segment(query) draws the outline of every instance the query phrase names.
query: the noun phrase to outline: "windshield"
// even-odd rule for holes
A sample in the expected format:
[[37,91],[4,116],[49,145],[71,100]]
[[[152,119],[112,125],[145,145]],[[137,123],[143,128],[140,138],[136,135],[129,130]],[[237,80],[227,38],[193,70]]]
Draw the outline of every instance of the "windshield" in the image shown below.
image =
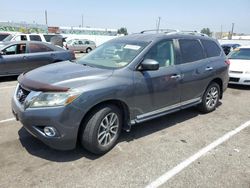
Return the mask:
[[148,44],[148,43],[144,42],[126,41],[111,41],[113,42],[109,42],[105,43],[90,53],[79,60],[78,63],[82,64],[86,64],[92,66],[102,67],[107,68],[120,68],[125,66],[129,64]]
[[245,48],[247,49],[243,48],[238,48],[240,49],[237,49],[231,52],[228,56],[229,59],[237,59],[250,60],[250,47],[249,49]]
[[14,35],[10,35],[8,36],[2,40],[4,41],[2,42],[6,42],[11,41],[11,40],[14,36]]

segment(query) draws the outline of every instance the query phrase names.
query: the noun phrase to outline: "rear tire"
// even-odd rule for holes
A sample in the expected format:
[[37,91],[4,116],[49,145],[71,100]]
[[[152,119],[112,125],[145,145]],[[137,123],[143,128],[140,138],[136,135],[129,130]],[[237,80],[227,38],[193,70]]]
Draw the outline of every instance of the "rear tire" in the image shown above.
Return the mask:
[[205,92],[202,98],[202,100],[201,104],[198,105],[198,109],[202,112],[204,113],[208,113],[214,111],[218,105],[219,100],[220,96],[221,93],[220,88],[218,84],[214,82],[212,82],[208,87]]
[[85,124],[85,128],[83,130],[81,134],[81,143],[84,148],[91,152],[95,154],[103,154],[107,152],[113,148],[116,144],[118,138],[120,134],[122,125],[122,117],[120,109],[113,105],[104,105],[106,106],[101,106],[93,111],[87,119]]

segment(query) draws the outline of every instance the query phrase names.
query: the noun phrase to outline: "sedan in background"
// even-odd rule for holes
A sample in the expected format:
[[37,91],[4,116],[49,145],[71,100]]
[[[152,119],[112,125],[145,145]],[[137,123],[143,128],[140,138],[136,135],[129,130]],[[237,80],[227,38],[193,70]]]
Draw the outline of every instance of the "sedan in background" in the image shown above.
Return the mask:
[[96,48],[96,46],[95,42],[89,40],[83,39],[73,39],[68,41],[67,41],[66,45],[66,49],[74,51],[84,52],[88,53],[94,49]]
[[63,48],[50,44],[42,42],[28,41],[20,41],[16,42],[12,42],[4,43],[0,45],[0,76],[18,75],[24,72],[34,69],[38,67],[57,62],[69,60],[74,60],[75,56],[74,52],[68,50],[64,50]]
[[236,48],[240,47],[240,44],[222,44],[221,47],[222,47],[225,54],[227,55]]
[[250,85],[250,46],[243,46],[236,49],[229,54],[228,57],[230,60],[229,74],[230,78],[229,83],[235,84]]

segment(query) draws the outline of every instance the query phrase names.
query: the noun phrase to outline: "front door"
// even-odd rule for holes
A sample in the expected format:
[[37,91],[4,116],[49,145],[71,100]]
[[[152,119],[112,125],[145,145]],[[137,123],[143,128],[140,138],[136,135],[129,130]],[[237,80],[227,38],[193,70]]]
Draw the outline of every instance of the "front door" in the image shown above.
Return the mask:
[[177,69],[175,65],[175,59],[174,46],[172,40],[165,40],[167,41],[162,41],[153,46],[147,54],[144,59],[152,59],[158,61],[160,66],[159,70],[151,71],[135,71],[134,76],[134,80],[135,90],[134,99],[136,108],[136,119],[140,121],[140,120],[147,119],[177,108],[180,101],[180,91],[179,87],[180,77],[180,73]]
[[27,64],[27,54],[26,43],[18,43],[20,44],[16,44],[9,46],[2,50],[2,54],[0,58],[1,65],[0,70],[1,68],[1,74],[14,75],[16,75],[21,73],[24,71],[25,71]]

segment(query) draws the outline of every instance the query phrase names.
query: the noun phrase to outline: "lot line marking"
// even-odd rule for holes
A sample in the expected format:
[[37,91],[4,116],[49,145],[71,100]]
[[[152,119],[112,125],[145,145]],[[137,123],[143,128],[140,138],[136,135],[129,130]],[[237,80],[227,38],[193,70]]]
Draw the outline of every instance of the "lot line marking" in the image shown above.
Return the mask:
[[10,121],[14,121],[16,119],[14,118],[8,118],[10,119],[0,120],[0,123],[9,122]]
[[187,167],[195,161],[204,155],[211,150],[220,145],[226,141],[230,138],[249,126],[250,126],[250,121],[248,121],[246,122],[235,129],[227,133],[213,142],[207,146],[203,148],[196,153],[185,160],[170,170],[165,173],[155,180],[145,187],[148,188],[156,188],[162,185],[168,181],[170,179]]

